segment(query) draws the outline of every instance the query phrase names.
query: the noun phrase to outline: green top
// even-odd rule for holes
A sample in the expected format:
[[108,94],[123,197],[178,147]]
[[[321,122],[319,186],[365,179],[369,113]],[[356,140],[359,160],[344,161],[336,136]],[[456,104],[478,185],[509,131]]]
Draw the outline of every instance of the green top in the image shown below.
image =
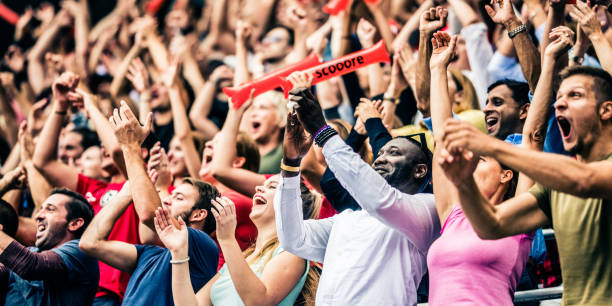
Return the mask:
[[[244,304],[234,286],[226,263],[218,272],[220,275],[216,282],[212,285],[210,295],[211,301],[213,305],[233,306],[243,306]],[[293,305],[301,292],[306,280],[310,264],[307,260],[304,273],[290,293],[277,305],[288,306]],[[249,265],[258,277],[261,277],[265,266],[265,262],[268,256],[264,256],[255,263]],[[284,251],[279,245],[274,251],[272,258]]]
[[[600,198],[582,198],[546,188],[537,183],[529,192],[536,197],[539,206],[552,222],[559,251],[563,284],[563,305],[612,305],[612,254],[612,200]],[[612,161],[612,153],[603,159]]]
[[277,174],[281,172],[280,165],[283,154],[282,143],[273,150],[261,157],[259,170],[258,173],[263,174]]

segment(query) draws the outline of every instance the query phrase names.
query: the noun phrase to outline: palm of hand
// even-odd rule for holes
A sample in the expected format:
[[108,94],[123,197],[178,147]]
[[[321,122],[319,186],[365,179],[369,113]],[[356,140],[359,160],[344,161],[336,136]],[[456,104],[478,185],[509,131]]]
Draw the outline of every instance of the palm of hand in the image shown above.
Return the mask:
[[159,237],[165,246],[170,250],[178,250],[183,248],[187,245],[188,241],[188,234],[187,229],[184,225],[180,230],[171,225],[164,229],[159,233]]
[[499,23],[503,23],[508,21],[511,20],[514,14],[511,4],[509,2],[507,3],[499,3],[500,7],[498,8],[493,8],[493,12],[490,16],[494,22]]

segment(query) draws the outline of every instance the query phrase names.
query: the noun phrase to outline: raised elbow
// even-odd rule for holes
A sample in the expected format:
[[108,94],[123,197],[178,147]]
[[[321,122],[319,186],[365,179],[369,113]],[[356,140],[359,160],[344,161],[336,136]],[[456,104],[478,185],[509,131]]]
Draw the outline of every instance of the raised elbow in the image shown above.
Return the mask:
[[79,248],[85,253],[91,256],[92,255],[94,254],[97,248],[97,243],[94,242],[96,241],[90,241],[92,240],[85,238],[87,237],[83,237],[79,242]]

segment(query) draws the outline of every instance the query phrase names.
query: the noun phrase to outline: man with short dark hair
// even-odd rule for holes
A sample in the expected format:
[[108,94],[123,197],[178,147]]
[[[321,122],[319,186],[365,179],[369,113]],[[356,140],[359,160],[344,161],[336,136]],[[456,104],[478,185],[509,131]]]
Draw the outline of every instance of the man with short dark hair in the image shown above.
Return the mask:
[[[529,232],[545,225],[552,225],[558,245],[564,286],[563,304],[600,305],[612,304],[612,263],[609,259],[609,247],[612,243],[610,232],[612,196],[612,76],[603,70],[589,67],[574,67],[564,71],[555,104],[556,118],[561,131],[564,149],[575,157],[538,152],[513,146],[483,134],[462,122],[448,121],[444,129],[443,143],[448,153],[440,160],[447,176],[458,188],[464,212],[479,235],[486,239],[496,239]],[[472,172],[478,161],[477,155],[490,156],[536,181],[536,185],[530,190],[498,205],[493,205],[480,196],[472,177]]]
[[124,155],[129,180],[109,203],[98,212],[91,225],[86,231],[80,244],[82,250],[112,267],[131,274],[123,301],[123,305],[169,305],[173,303],[171,284],[171,264],[188,264],[194,291],[198,291],[203,286],[215,275],[218,261],[218,248],[210,236],[216,227],[211,210],[211,201],[221,195],[216,188],[207,183],[191,179],[186,179],[172,191],[172,194],[163,200],[164,206],[168,208],[172,217],[184,221],[188,228],[189,254],[184,258],[172,258],[168,249],[153,245],[139,245],[108,239],[113,226],[133,199],[135,208],[141,218],[141,232],[148,230],[156,238],[154,219],[155,210],[162,206],[162,201],[146,171],[140,150],[140,146],[151,130],[152,120],[149,116],[143,128],[125,102],[122,101],[120,110],[111,118],[111,124]]
[[529,87],[527,83],[519,82],[507,79],[498,81],[490,85],[487,90],[488,94],[487,102],[483,111],[485,115],[485,119],[488,133],[493,136],[499,139],[504,140],[512,134],[521,134],[530,104],[529,97]]
[[0,231],[0,284],[4,284],[0,290],[6,293],[6,305],[87,305],[92,303],[98,286],[99,273],[97,259],[88,256],[79,249],[78,245],[81,235],[92,219],[94,214],[93,210],[85,198],[79,194],[65,189],[55,189],[43,204],[40,210],[35,217],[37,229],[35,248],[26,248],[3,231]]
[[69,162],[78,159],[85,150],[92,146],[99,146],[100,142],[97,133],[87,128],[82,127],[61,133],[58,144],[58,157],[64,164],[68,164]]

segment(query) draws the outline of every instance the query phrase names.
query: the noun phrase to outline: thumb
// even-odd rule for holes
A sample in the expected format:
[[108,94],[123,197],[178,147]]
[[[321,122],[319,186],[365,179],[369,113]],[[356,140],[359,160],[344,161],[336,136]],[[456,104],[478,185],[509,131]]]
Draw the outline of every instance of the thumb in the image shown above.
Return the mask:
[[149,112],[147,116],[144,124],[144,128],[149,132],[152,131],[152,125],[153,113],[151,112]]

